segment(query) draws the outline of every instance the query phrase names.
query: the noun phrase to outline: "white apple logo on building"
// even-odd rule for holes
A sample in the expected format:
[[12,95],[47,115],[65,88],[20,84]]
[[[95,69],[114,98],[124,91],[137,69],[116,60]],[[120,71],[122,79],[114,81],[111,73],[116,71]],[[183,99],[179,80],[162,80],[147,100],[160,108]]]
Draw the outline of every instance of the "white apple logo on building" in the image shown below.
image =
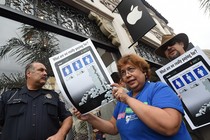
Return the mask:
[[130,11],[131,9],[131,11],[127,16],[127,22],[132,25],[134,25],[137,21],[141,19],[142,15],[142,11],[140,11],[139,12],[138,7],[137,5],[134,9],[132,4]]

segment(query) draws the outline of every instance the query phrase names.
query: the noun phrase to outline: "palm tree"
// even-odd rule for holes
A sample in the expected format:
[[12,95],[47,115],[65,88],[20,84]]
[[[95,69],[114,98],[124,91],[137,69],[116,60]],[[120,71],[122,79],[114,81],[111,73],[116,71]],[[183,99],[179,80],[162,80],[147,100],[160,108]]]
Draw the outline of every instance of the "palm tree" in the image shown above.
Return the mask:
[[[59,41],[53,33],[46,31],[38,29],[32,26],[23,24],[19,29],[22,36],[21,38],[14,37],[8,40],[7,44],[0,46],[0,60],[4,58],[10,57],[12,56],[14,57],[16,62],[21,65],[26,65],[26,64],[34,61],[38,61],[44,64],[48,70],[48,74],[49,76],[53,76],[53,72],[49,61],[49,57],[50,57],[58,53],[59,53]],[[24,74],[16,73],[11,73],[9,76],[4,73],[0,76],[0,93],[8,89],[19,87],[23,87],[25,80]]]
[[7,76],[7,75],[3,73],[0,77],[1,81],[0,79],[0,93],[2,93],[7,90],[9,89],[22,87],[25,83],[25,79],[22,73],[19,73],[15,74],[11,73],[10,76]]
[[203,10],[204,8],[204,13],[208,13],[206,14],[210,15],[210,0],[199,0],[201,5],[200,6]]
[[54,36],[56,35],[50,32],[38,29],[32,26],[23,24],[20,28],[19,28],[22,35],[22,37],[20,38],[14,37],[9,40],[7,44],[0,47],[0,59],[4,58],[7,56],[11,56],[15,57],[16,62],[21,65],[25,65],[26,64],[34,61],[38,61],[44,64],[47,68],[49,70],[48,73],[51,77],[53,74],[48,58],[50,57],[58,53],[59,53],[59,40]]

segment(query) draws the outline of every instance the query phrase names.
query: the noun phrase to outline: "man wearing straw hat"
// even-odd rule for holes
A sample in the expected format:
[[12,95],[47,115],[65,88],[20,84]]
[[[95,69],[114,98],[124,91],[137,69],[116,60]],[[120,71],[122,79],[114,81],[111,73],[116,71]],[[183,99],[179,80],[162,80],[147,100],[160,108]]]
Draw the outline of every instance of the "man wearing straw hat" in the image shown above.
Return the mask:
[[170,60],[172,60],[178,57],[186,52],[189,42],[188,36],[186,34],[182,33],[179,34],[174,36],[175,35],[163,35],[162,37],[161,46],[155,50],[155,53],[160,56],[167,58]]
[[[170,35],[170,34],[162,36],[162,39],[160,47],[158,47],[155,51],[156,54],[160,56],[168,59],[171,61],[175,59],[186,52],[188,48],[189,42],[188,36],[184,33],[179,33],[181,34],[174,35]],[[190,126],[186,123],[187,128],[192,138],[192,140],[209,140],[210,138],[210,125],[199,128],[195,130],[191,130]]]

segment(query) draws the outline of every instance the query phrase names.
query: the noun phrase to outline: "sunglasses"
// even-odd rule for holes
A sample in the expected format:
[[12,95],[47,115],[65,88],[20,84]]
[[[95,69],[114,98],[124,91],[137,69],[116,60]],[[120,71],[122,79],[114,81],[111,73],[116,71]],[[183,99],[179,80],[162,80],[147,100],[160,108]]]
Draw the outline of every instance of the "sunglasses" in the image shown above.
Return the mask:
[[163,51],[166,51],[170,45],[171,46],[172,46],[176,44],[178,42],[174,40],[173,40],[169,42],[168,42],[166,46],[164,48],[163,46]]

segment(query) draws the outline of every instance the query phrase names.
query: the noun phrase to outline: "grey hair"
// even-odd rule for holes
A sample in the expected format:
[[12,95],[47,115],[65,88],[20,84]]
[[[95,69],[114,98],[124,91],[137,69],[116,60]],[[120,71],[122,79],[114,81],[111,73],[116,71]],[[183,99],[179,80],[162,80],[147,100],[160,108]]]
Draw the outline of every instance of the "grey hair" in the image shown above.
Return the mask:
[[41,63],[37,61],[33,61],[35,62],[32,62],[26,65],[25,70],[25,77],[27,80],[27,72],[34,69],[34,68],[33,64],[36,63]]

